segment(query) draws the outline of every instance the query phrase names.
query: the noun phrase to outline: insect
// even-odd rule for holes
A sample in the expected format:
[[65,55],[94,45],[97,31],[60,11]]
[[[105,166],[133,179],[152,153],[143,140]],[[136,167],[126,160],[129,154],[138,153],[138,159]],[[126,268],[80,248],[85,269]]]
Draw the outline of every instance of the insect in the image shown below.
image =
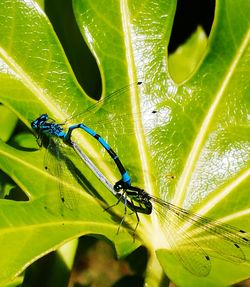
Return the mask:
[[150,215],[154,211],[158,216],[163,233],[169,243],[172,252],[176,255],[187,270],[193,274],[200,277],[204,277],[208,275],[211,269],[211,259],[208,253],[215,257],[221,258],[230,262],[239,263],[248,261],[242,248],[250,246],[250,238],[249,233],[241,229],[235,227],[207,217],[203,217],[156,197],[151,195],[142,189],[131,185],[127,186],[120,182],[120,184],[114,186],[118,200],[117,204],[122,201],[125,205],[124,214],[121,224],[123,222],[127,213],[127,207],[136,214],[137,222],[134,231],[135,232],[140,221],[138,213]]
[[[83,123],[74,124],[69,127],[67,131],[64,131],[63,127],[65,123],[63,124],[59,124],[57,123],[45,113],[37,118],[31,122],[32,129],[36,131],[38,135],[38,141],[45,135],[48,137],[52,137],[56,139],[60,139],[69,146],[74,148],[78,155],[82,155],[86,156],[75,143],[73,143],[71,138],[72,132],[76,129],[81,129],[94,138],[101,144],[108,153],[116,165],[121,175],[121,179],[115,184],[118,185],[122,184],[130,187],[131,179],[127,171],[114,150],[110,146],[101,136],[88,126]],[[79,118],[80,116],[84,118],[90,118],[93,111],[100,107],[104,100],[101,100],[96,103],[92,105],[85,111],[77,115],[73,116],[67,119]],[[49,144],[48,148],[58,159],[57,165],[59,166],[62,157],[66,158],[55,143]],[[122,93],[128,90],[128,88],[136,84],[131,84],[116,91],[105,97],[105,101],[109,101],[115,98]],[[64,203],[65,201],[65,195],[66,191],[61,186],[61,198]],[[57,170],[58,175],[56,176],[60,177],[59,173],[62,173],[57,166],[54,170]],[[137,82],[136,85],[141,85],[143,82]],[[68,205],[73,209],[73,203]],[[108,121],[107,123],[108,127],[110,124]]]
[[[44,134],[61,140],[69,146],[73,148],[80,157],[90,168],[95,173],[96,177],[106,185],[118,199],[116,205],[120,202],[124,202],[124,215],[120,224],[118,231],[126,216],[128,208],[135,213],[137,220],[136,226],[134,232],[134,235],[140,222],[139,213],[150,215],[154,212],[158,215],[163,233],[171,247],[171,251],[176,255],[187,270],[198,276],[207,276],[211,269],[211,260],[210,256],[218,257],[231,262],[238,263],[247,261],[243,248],[250,247],[250,238],[248,233],[243,230],[237,228],[206,217],[203,217],[158,198],[151,195],[144,190],[131,184],[131,179],[127,171],[118,156],[105,140],[92,129],[83,123],[80,123],[70,126],[67,131],[63,131],[63,124],[58,124],[46,114],[43,114],[31,123],[32,128],[37,131],[39,137]],[[104,148],[115,163],[121,175],[121,179],[112,185],[93,164],[86,156],[71,138],[72,131],[76,129],[81,129],[96,139]],[[87,115],[97,107],[99,103],[89,107],[84,114]],[[110,98],[114,95],[110,94]],[[62,202],[64,198],[62,194]]]

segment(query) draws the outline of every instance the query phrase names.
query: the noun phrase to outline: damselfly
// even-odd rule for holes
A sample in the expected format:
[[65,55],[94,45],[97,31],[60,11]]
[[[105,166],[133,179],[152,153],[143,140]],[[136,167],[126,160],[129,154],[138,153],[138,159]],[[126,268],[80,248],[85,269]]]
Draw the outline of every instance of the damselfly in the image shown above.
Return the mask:
[[[54,120],[50,119],[47,114],[43,114],[31,123],[32,128],[38,131],[38,135],[45,134],[63,140],[67,145],[71,146],[96,175],[113,193],[118,199],[117,205],[121,200],[125,206],[125,213],[121,223],[124,221],[128,207],[136,214],[137,222],[134,232],[135,232],[139,223],[139,217],[138,213],[143,213],[149,215],[154,211],[159,217],[162,231],[171,247],[171,251],[179,258],[187,270],[198,276],[206,276],[210,273],[211,265],[210,256],[218,257],[236,263],[246,262],[247,259],[243,250],[244,247],[250,247],[250,235],[243,230],[210,218],[200,216],[185,209],[176,206],[172,204],[149,194],[142,189],[132,186],[130,177],[117,155],[110,147],[107,142],[90,128],[82,123],[70,126],[66,133],[63,129],[62,124],[57,124]],[[104,147],[116,164],[121,174],[122,178],[113,187],[109,182],[92,163],[89,166],[86,156],[71,138],[71,134],[73,130],[80,128],[95,138]],[[80,115],[84,117],[97,108],[101,101],[91,107],[85,112]]]
[[[53,119],[48,116],[48,114],[41,114],[38,118],[31,122],[32,129],[36,130],[39,140],[45,135],[59,139],[63,140],[63,142],[69,146],[75,147],[76,145],[71,139],[72,131],[76,129],[81,129],[90,135],[98,141],[104,148],[108,153],[112,159],[115,163],[121,175],[121,179],[115,184],[119,186],[120,184],[130,186],[131,182],[130,176],[120,160],[117,154],[103,138],[92,129],[83,123],[80,123],[69,126],[67,131],[62,130],[65,123],[61,124],[56,123]],[[119,95],[127,91],[129,87],[134,86],[135,84],[130,85],[122,88],[109,95],[103,99],[92,105],[88,107],[85,111],[70,117],[66,120],[71,120],[76,118],[93,119],[93,113],[96,109],[100,108],[104,101],[109,103]],[[50,149],[52,154],[56,155],[59,159],[58,164],[60,163],[60,157],[62,153],[59,151],[57,146],[51,144],[48,148]],[[64,195],[65,191],[61,191],[61,195],[62,201],[65,201]],[[137,82],[135,85],[141,85],[142,82]],[[108,124],[110,129],[112,125],[110,121]]]
[[178,257],[186,269],[195,275],[200,276],[206,276],[210,273],[211,265],[210,256],[221,258],[230,262],[237,263],[249,262],[242,248],[250,247],[250,235],[246,231],[210,218],[201,216],[151,195],[142,189],[131,185],[127,186],[122,183],[114,186],[118,200],[117,205],[121,200],[125,206],[124,215],[122,221],[123,222],[127,212],[127,207],[136,215],[137,223],[134,232],[135,232],[140,221],[138,213],[150,215],[154,211],[158,217],[162,232],[171,247],[171,252]]

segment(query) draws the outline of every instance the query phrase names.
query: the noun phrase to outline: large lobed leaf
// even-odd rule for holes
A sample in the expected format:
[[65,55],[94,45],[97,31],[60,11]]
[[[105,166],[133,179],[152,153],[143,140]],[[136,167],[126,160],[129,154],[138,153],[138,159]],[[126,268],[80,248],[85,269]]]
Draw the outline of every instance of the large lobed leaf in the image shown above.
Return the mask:
[[[76,19],[85,39],[96,58],[102,75],[104,93],[107,94],[139,79],[143,81],[143,86],[138,90],[132,85],[128,93],[120,95],[112,108],[104,101],[103,109],[95,113],[95,119],[102,119],[103,111],[110,110],[115,114],[141,115],[141,122],[134,116],[128,116],[126,120],[128,129],[134,126],[135,131],[141,131],[141,125],[147,121],[147,110],[158,110],[159,120],[150,122],[151,132],[145,135],[139,132],[124,139],[123,135],[115,133],[107,138],[130,171],[135,182],[150,193],[183,207],[242,228],[249,231],[249,152],[250,148],[249,115],[249,5],[248,1],[217,1],[215,19],[205,55],[200,65],[185,83],[175,84],[168,71],[168,57],[167,48],[176,5],[176,1],[94,1],[78,0],[73,2]],[[75,209],[69,210],[61,205],[58,198],[57,179],[43,170],[43,151],[31,152],[18,151],[1,142],[1,168],[14,179],[29,197],[30,201],[22,202],[1,201],[1,226],[0,233],[2,244],[1,275],[0,279],[1,285],[37,258],[68,240],[86,233],[101,234],[114,241],[120,254],[126,254],[136,247],[128,233],[123,232],[115,236],[117,226],[94,198],[89,193],[94,189],[109,205],[116,201],[79,160],[84,177],[91,186],[85,184],[85,193],[76,182],[68,189],[79,195],[79,203]],[[71,115],[83,111],[91,102],[78,85],[57,38],[44,13],[34,1],[14,1],[0,2],[0,65],[1,69],[0,84],[0,100],[18,115],[27,125],[42,112],[48,112],[57,122],[62,122]],[[147,279],[149,286],[156,286],[161,278],[154,251],[167,275],[179,286],[224,286],[249,277],[248,265],[236,265],[212,258],[212,272],[205,278],[199,278],[189,273],[171,253],[161,232],[163,223],[154,215],[141,217],[138,235],[152,253]],[[113,181],[115,177],[113,164],[104,162],[102,155],[92,141],[78,132],[74,134],[82,148],[93,158],[100,169]],[[123,208],[116,207],[122,217]],[[168,174],[173,174],[175,178],[170,180]]]

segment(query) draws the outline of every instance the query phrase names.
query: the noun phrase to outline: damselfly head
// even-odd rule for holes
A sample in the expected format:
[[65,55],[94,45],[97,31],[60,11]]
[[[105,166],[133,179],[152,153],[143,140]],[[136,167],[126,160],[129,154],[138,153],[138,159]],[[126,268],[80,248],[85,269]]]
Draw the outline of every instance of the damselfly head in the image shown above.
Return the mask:
[[31,126],[33,129],[37,129],[43,125],[48,119],[48,115],[47,114],[43,114],[41,115],[35,120],[31,122]]

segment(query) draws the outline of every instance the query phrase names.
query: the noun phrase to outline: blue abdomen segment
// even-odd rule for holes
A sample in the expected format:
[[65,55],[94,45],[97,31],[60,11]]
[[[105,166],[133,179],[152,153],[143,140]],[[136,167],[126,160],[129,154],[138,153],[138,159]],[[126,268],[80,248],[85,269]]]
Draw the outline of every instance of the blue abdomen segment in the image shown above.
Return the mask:
[[101,136],[97,135],[95,136],[99,136],[98,140],[101,144],[106,150],[110,150],[111,149],[109,145],[107,143]]
[[127,172],[126,172],[122,175],[122,179],[125,184],[126,182],[126,185],[130,186],[131,184],[131,179]]
[[65,138],[66,135],[64,131],[60,131],[56,133],[56,137],[57,136],[61,138]]
[[122,180],[126,186],[130,186],[131,185],[131,181],[130,177],[124,167],[117,155],[109,145],[100,135],[95,132],[90,128],[81,123],[79,124],[73,125],[69,127],[69,129],[67,133],[64,137],[64,141],[66,142],[70,142],[71,140],[71,135],[73,130],[79,128],[83,129],[86,132],[95,138],[105,149],[109,154],[114,161],[119,170],[120,173],[122,177]]

